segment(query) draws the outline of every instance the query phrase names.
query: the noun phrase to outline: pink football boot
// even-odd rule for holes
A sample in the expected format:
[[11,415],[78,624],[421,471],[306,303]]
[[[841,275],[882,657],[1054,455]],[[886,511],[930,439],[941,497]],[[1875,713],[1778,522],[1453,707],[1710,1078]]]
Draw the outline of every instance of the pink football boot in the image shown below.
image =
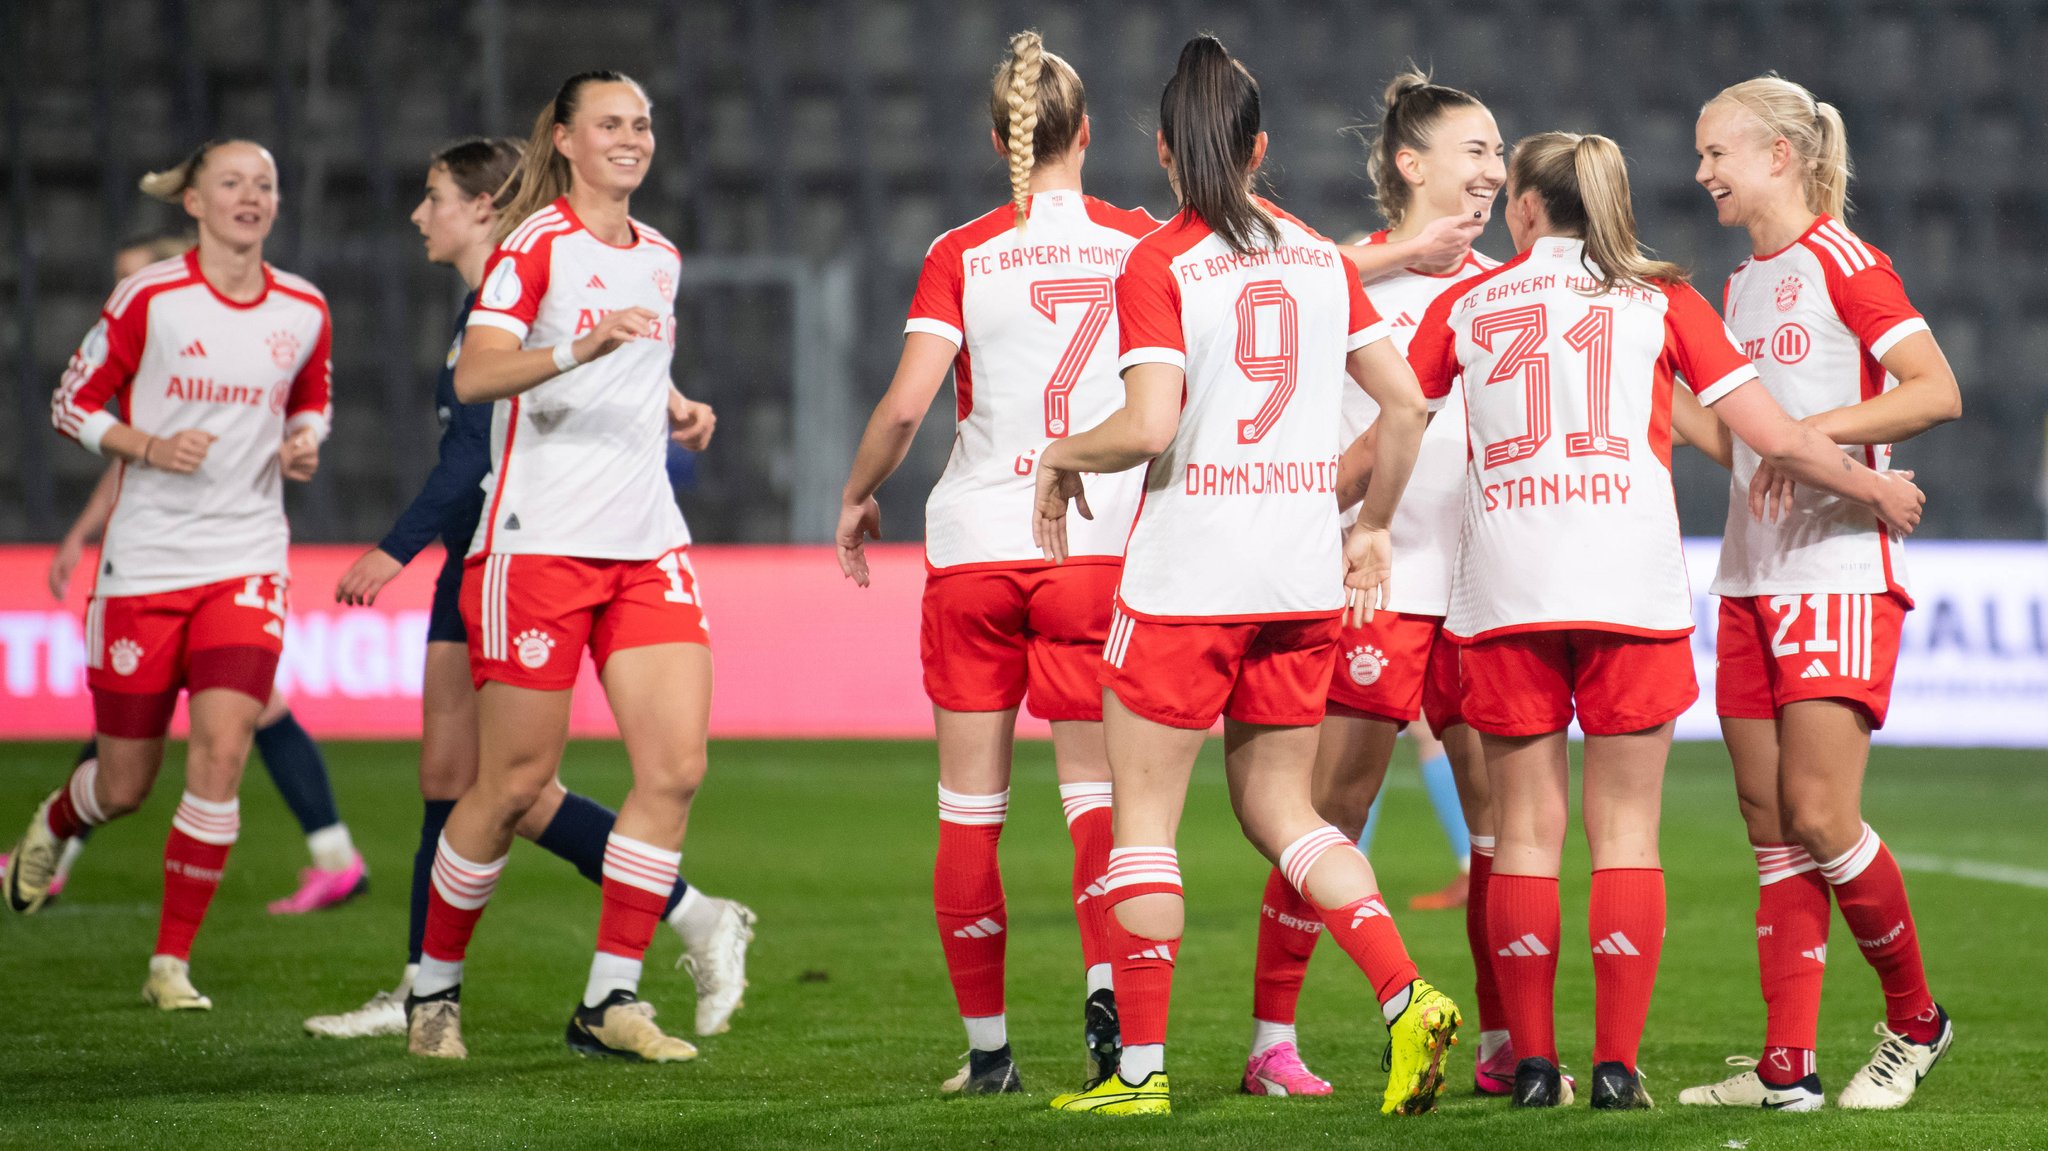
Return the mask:
[[[1517,1060],[1511,1041],[1503,1040],[1491,1053],[1476,1060],[1474,1070],[1475,1089],[1479,1094],[1495,1096],[1513,1094]],[[1482,1039],[1482,1051],[1485,1045]]]
[[1249,1060],[1242,1082],[1242,1089],[1246,1094],[1264,1096],[1327,1096],[1333,1091],[1330,1083],[1316,1076],[1305,1067],[1293,1042],[1281,1042]]
[[324,870],[313,866],[300,870],[300,887],[292,895],[269,904],[268,909],[272,915],[290,915],[303,914],[336,906],[367,891],[368,883],[365,863],[359,852],[347,868],[340,870]]

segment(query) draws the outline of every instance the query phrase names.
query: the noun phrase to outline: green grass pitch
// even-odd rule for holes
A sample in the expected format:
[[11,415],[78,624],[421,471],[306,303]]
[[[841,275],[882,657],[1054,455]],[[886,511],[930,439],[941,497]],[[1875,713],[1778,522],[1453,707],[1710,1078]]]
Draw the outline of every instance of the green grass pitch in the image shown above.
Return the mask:
[[[195,980],[219,1005],[210,1015],[160,1016],[138,1000],[160,890],[159,851],[179,786],[176,750],[147,810],[95,837],[65,898],[40,917],[0,922],[0,1144],[9,1147],[896,1147],[1556,1147],[1811,1148],[2048,1146],[2047,891],[2038,887],[1927,870],[1908,871],[1929,973],[1959,1032],[1954,1049],[1908,1110],[1890,1115],[1715,1113],[1675,1107],[1678,1088],[1721,1076],[1723,1055],[1754,1052],[1762,1022],[1751,939],[1755,881],[1719,746],[1680,746],[1669,773],[1664,840],[1672,918],[1642,1061],[1661,1107],[1647,1114],[1520,1113],[1470,1094],[1470,1044],[1454,1052],[1451,1087],[1434,1117],[1396,1121],[1376,1113],[1382,1031],[1361,976],[1328,946],[1314,960],[1301,1014],[1305,1056],[1338,1087],[1330,1100],[1260,1100],[1235,1094],[1246,1042],[1255,913],[1264,868],[1230,820],[1214,740],[1199,770],[1180,844],[1191,907],[1176,989],[1170,1059],[1177,1113],[1165,1120],[1053,1115],[1044,1102],[1080,1075],[1078,947],[1068,906],[1069,851],[1045,745],[1022,746],[1003,853],[1011,914],[1009,1018],[1028,1094],[961,1101],[937,1093],[963,1049],[928,905],[935,816],[933,749],[926,743],[726,743],[717,745],[684,860],[689,877],[760,911],[748,1005],[695,1063],[651,1068],[578,1061],[560,1038],[593,943],[598,894],[561,862],[521,843],[474,943],[465,997],[470,1061],[452,1066],[408,1059],[398,1039],[339,1042],[305,1037],[302,1016],[352,1007],[394,981],[403,958],[406,883],[419,812],[410,744],[335,744],[327,749],[341,806],[374,870],[372,894],[342,909],[289,921],[264,914],[304,861],[300,837],[257,766],[250,769],[241,841],[195,956]],[[2048,809],[2048,772],[2039,753],[1881,750],[1871,770],[1866,811],[1899,854],[2028,868]],[[1461,914],[1398,911],[1448,878],[1449,857],[1411,767],[1397,764],[1374,861],[1422,971],[1472,1007]],[[1836,1090],[1867,1054],[1881,1006],[1874,977],[1837,921],[1821,1034],[1823,1080]],[[1585,855],[1568,853],[1559,1013],[1563,1057],[1584,1073],[1591,1039],[1590,958],[1584,945]],[[9,836],[70,762],[61,745],[0,745],[0,833]],[[577,744],[563,769],[570,786],[615,804],[628,778],[617,744]],[[693,998],[664,928],[642,991],[684,1029]]]

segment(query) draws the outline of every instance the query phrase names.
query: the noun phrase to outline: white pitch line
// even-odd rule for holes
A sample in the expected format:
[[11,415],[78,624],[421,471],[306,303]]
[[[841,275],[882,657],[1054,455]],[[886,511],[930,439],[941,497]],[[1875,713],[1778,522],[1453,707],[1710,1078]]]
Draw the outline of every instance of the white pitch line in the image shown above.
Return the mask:
[[1926,855],[1900,854],[1895,857],[1901,866],[1907,870],[1939,873],[2048,891],[2048,870],[2029,868],[1972,860]]

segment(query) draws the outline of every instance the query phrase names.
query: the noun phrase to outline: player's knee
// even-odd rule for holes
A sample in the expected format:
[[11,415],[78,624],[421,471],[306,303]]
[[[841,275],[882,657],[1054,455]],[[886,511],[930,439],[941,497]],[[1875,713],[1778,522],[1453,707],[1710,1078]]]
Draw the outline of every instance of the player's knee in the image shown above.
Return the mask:
[[109,820],[129,814],[139,809],[147,799],[150,789],[149,781],[145,779],[121,780],[102,772],[97,790],[96,798],[101,811]]
[[1162,940],[1177,939],[1184,933],[1185,905],[1181,896],[1160,892],[1155,892],[1126,899],[1115,905],[1111,912],[1126,932],[1141,938]]
[[1862,821],[1854,812],[1844,813],[1829,810],[1821,805],[1788,808],[1781,817],[1786,832],[1816,860],[1831,860],[1853,847],[1861,832]]

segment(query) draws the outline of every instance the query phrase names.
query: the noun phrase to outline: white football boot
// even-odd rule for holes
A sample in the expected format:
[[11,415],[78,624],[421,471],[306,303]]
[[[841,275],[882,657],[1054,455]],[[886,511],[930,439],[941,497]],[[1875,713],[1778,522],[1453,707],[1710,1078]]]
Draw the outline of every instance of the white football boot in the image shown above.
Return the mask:
[[1945,1011],[1937,1004],[1935,1008],[1940,1031],[1929,1045],[1914,1042],[1893,1031],[1882,1021],[1873,1030],[1880,1038],[1870,1061],[1854,1075],[1837,1099],[1838,1106],[1849,1109],[1889,1110],[1901,1107],[1911,1099],[1920,1082],[1947,1051],[1954,1037],[1953,1026]]
[[743,1006],[746,983],[746,958],[758,916],[750,909],[734,900],[717,898],[718,916],[715,926],[696,941],[685,939],[686,951],[677,964],[689,972],[697,988],[695,1028],[700,1037],[728,1032],[732,1015]]
[[1749,1056],[1731,1056],[1725,1061],[1732,1066],[1746,1069],[1718,1083],[1683,1089],[1677,1100],[1682,1105],[1758,1108],[1791,1112],[1811,1112],[1820,1110],[1824,1102],[1824,1093],[1817,1073],[1809,1075],[1789,1086],[1777,1087],[1764,1082],[1754,1069],[1759,1061]]
[[198,992],[190,981],[188,962],[171,956],[157,955],[150,958],[148,979],[141,992],[144,1001],[163,1011],[210,1010],[212,1006],[210,998]]

